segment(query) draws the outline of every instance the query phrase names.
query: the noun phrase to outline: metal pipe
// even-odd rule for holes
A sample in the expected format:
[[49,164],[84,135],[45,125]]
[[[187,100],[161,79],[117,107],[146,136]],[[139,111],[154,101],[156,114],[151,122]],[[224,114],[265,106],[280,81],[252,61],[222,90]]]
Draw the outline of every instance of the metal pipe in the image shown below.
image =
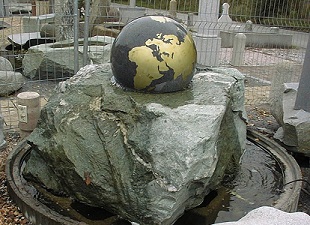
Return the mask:
[[79,69],[79,45],[78,41],[79,35],[79,15],[78,4],[78,0],[74,0],[74,73],[76,74]]
[[89,21],[90,13],[89,15],[90,7],[90,0],[85,0],[85,10],[84,27],[84,34],[83,57],[83,66],[86,66],[88,62],[88,46],[89,28]]

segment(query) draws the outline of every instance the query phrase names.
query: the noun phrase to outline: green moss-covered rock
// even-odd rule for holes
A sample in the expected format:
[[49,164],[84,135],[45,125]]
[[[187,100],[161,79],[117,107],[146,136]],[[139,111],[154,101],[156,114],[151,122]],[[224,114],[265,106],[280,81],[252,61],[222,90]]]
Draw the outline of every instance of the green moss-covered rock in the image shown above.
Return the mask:
[[[237,164],[245,146],[246,133],[245,114],[243,104],[243,76],[235,70],[221,70],[196,74],[189,89],[179,92],[160,94],[149,94],[125,91],[110,81],[112,76],[109,63],[101,66],[90,65],[80,70],[77,75],[60,84],[57,91],[43,108],[38,126],[28,139],[34,149],[29,160],[35,161],[40,156],[48,169],[39,169],[36,163],[27,163],[25,176],[42,183],[57,192],[64,192],[79,201],[94,206],[103,207],[108,210],[140,224],[172,224],[186,209],[194,207],[201,203],[205,195],[220,183],[227,169],[231,171]],[[53,172],[51,177],[47,171]]]

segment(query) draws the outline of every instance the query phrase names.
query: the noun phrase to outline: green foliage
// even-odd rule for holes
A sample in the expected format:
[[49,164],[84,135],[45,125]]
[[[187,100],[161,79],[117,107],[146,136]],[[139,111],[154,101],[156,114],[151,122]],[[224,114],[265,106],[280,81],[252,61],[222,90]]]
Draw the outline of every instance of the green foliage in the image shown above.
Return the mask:
[[[295,0],[261,0],[259,1],[255,1],[254,4],[254,10],[256,10],[252,13],[259,18],[273,17],[278,18],[297,18],[297,17],[301,18],[305,16],[303,6],[310,4],[305,1]],[[302,12],[304,13],[297,13],[298,11]]]
[[253,22],[261,24],[272,25],[282,27],[290,28],[300,30],[309,31],[310,23],[310,19],[309,15],[310,9],[310,2],[303,0],[261,0],[259,1],[254,1],[252,13],[255,17]]
[[[220,0],[220,4],[227,3],[230,5],[229,14],[234,21],[244,22],[250,19],[253,23],[290,28],[296,30],[302,30],[308,32],[310,31],[310,4],[308,0]],[[136,0],[136,5],[139,6],[164,10],[169,10],[169,4],[170,0]],[[191,12],[198,13],[199,0],[177,0],[178,4],[178,12],[182,12],[184,13]],[[123,4],[129,4],[129,0],[114,0],[115,2]],[[221,13],[221,6],[220,11]]]

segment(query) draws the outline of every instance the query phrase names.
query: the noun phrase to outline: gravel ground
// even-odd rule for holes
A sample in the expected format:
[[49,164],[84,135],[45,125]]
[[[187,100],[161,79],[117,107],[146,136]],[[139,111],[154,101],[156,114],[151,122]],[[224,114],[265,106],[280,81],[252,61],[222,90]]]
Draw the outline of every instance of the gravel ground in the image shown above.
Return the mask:
[[5,169],[5,165],[6,159],[8,155],[17,144],[20,139],[20,135],[16,133],[12,133],[7,135],[6,139],[7,143],[7,147],[3,150],[0,150],[0,205],[0,225],[11,225],[32,224],[28,222],[28,221],[22,214],[18,208],[10,198],[7,192],[6,180]]

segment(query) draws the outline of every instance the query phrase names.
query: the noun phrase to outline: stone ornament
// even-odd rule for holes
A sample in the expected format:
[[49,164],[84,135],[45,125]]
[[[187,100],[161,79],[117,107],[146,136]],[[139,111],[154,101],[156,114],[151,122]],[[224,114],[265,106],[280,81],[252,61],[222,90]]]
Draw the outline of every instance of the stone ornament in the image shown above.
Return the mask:
[[12,93],[18,90],[22,87],[24,83],[24,79],[21,73],[17,72],[14,71],[11,62],[7,59],[3,57],[0,56],[0,96],[7,96]]

